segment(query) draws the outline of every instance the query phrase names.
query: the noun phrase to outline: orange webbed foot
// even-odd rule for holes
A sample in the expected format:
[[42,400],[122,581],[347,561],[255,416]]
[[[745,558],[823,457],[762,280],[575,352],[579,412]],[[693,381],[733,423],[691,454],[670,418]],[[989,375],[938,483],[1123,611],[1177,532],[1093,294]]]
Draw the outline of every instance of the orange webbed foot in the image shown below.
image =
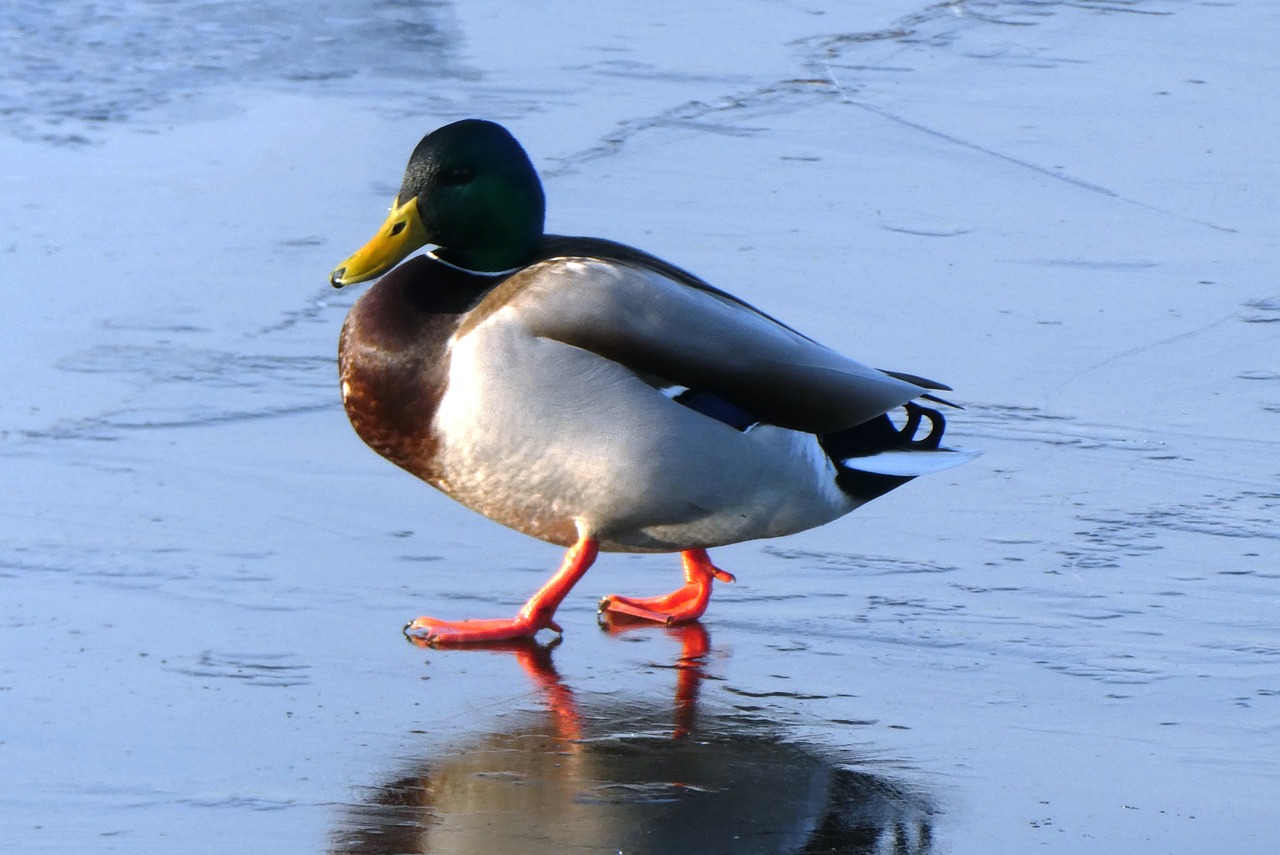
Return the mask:
[[532,637],[545,628],[561,634],[562,629],[553,618],[555,611],[572,588],[581,578],[594,561],[599,551],[598,541],[584,536],[567,552],[562,566],[552,578],[530,598],[514,618],[452,621],[444,621],[429,617],[420,617],[406,625],[404,632],[412,640],[432,646],[446,646],[494,643]]
[[694,549],[681,552],[686,584],[667,595],[647,598],[636,598],[608,595],[601,600],[599,610],[602,615],[619,616],[662,623],[668,626],[697,620],[704,614],[710,598],[713,580],[729,583],[735,581],[734,576],[712,564],[705,549]]
[[419,617],[405,626],[404,633],[415,640],[420,640],[431,646],[442,646],[492,643],[533,637],[543,629],[549,629],[561,634],[562,628],[547,616],[542,620],[522,615],[509,619],[493,619],[446,621],[428,617]]

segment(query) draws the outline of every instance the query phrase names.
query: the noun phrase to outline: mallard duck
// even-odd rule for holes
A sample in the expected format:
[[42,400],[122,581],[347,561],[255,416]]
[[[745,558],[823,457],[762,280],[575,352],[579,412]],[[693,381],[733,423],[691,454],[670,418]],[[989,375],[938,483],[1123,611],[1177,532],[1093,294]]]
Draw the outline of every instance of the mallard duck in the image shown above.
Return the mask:
[[[786,535],[824,525],[918,476],[968,459],[939,445],[945,426],[935,393],[950,387],[912,375],[873,369],[830,350],[741,300],[650,254],[609,240],[544,234],[545,199],[539,176],[524,149],[504,127],[470,118],[429,133],[413,151],[390,214],[372,239],[333,271],[329,280],[337,288],[381,277],[352,307],[341,330],[339,356],[342,402],[356,433],[375,451],[473,510],[513,529],[568,548],[563,565],[512,619],[450,621],[419,617],[405,631],[434,644],[467,644],[532,636],[545,629],[561,632],[553,613],[601,551],[681,553],[685,584],[656,598],[607,596],[599,606],[604,614],[671,624],[696,620],[704,613],[714,580],[734,580],[709,559],[707,548]],[[426,245],[433,249],[399,263]]]

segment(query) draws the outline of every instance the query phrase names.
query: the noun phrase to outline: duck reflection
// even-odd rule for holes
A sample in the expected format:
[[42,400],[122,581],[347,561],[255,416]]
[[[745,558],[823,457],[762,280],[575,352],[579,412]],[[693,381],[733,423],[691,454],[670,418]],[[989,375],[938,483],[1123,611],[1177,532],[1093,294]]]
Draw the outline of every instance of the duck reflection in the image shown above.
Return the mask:
[[580,704],[553,666],[550,649],[530,642],[505,645],[540,690],[546,711],[451,752],[422,761],[414,770],[381,786],[368,803],[350,808],[334,838],[332,852],[383,855],[394,853],[627,853],[863,853],[914,855],[932,852],[932,809],[926,798],[882,778],[852,769],[824,755],[821,748],[792,740],[775,724],[745,714],[698,716],[697,694],[710,641],[702,625],[692,624],[667,630],[680,644],[674,711],[611,700],[598,704]]

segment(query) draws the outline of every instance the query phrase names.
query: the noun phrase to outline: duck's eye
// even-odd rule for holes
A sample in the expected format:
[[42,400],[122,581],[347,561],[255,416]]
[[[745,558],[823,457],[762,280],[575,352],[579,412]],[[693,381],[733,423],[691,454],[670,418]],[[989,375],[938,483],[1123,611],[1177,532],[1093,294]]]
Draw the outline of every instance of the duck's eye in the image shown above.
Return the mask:
[[475,174],[471,167],[463,166],[454,167],[446,171],[443,177],[444,183],[454,185],[467,183],[473,179]]

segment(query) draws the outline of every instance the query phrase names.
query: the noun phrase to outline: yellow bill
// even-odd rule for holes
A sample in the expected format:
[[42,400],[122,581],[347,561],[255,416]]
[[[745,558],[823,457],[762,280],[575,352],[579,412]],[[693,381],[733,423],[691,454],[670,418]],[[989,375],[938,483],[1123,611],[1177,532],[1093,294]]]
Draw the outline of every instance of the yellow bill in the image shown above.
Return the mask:
[[402,205],[393,204],[390,214],[373,238],[338,266],[330,275],[330,282],[336,288],[377,278],[388,271],[408,255],[428,242],[426,231],[419,214],[416,195]]

